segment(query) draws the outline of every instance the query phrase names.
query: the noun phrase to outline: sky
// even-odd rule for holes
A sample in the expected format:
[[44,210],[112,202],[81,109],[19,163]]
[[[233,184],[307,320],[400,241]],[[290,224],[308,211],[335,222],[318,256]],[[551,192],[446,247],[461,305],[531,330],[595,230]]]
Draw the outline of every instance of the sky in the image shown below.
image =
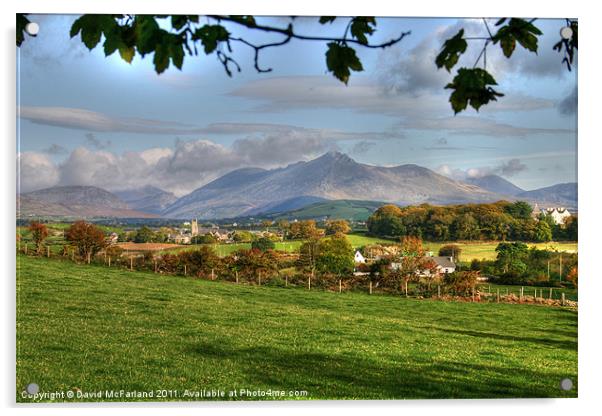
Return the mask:
[[[358,162],[383,166],[417,164],[458,180],[496,173],[526,190],[577,180],[577,71],[568,72],[561,62],[564,55],[552,50],[565,20],[538,20],[536,24],[543,31],[537,55],[518,47],[511,59],[504,58],[497,44],[487,49],[487,70],[493,74],[505,96],[477,111],[470,109],[455,116],[448,101],[450,91],[443,89],[454,75],[436,68],[434,60],[444,41],[464,27],[467,36],[481,37],[487,32],[482,20],[403,18],[379,18],[371,43],[386,41],[408,30],[412,33],[393,47],[381,49],[356,48],[365,71],[353,73],[347,86],[326,72],[325,42],[292,41],[287,45],[261,51],[260,65],[273,71],[259,74],[254,68],[253,51],[241,43],[233,43],[233,55],[242,68],[229,78],[214,54],[186,57],[182,71],[172,67],[158,76],[153,69],[151,54],[127,64],[116,54],[105,58],[101,44],[89,52],[78,36],[71,39],[68,32],[76,15],[36,15],[29,18],[41,26],[37,38],[28,37],[17,51],[18,159],[20,192],[26,192],[58,185],[94,185],[110,190],[124,190],[153,185],[181,196],[234,169],[250,166],[273,168],[315,158],[333,149],[347,154]],[[341,18],[329,25],[319,25],[314,17],[294,19],[296,33],[340,37],[348,20]],[[279,35],[250,32],[230,25],[230,32],[255,43],[282,40]],[[457,66],[473,66],[483,43],[475,39]],[[261,17],[259,22],[285,27],[291,20],[284,17]]]

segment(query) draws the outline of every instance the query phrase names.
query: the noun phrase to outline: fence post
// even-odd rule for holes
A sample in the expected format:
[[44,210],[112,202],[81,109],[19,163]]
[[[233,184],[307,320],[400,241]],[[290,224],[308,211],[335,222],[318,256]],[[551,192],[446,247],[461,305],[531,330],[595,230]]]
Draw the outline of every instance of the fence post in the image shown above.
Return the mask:
[[549,291],[549,299],[552,299],[553,295],[553,288],[550,288]]
[[239,282],[238,272],[239,271],[235,270],[235,276],[237,285]]
[[211,271],[211,280],[215,280],[214,268],[212,268]]
[[47,256],[49,259],[50,255],[50,246],[47,246]]
[[405,284],[405,296],[408,297],[408,283],[406,279]]
[[524,292],[524,287],[521,286],[520,295],[519,300],[522,301]]
[[438,294],[438,298],[439,298],[441,297],[440,286],[441,285],[437,285]]
[[372,294],[372,281],[369,281],[369,294]]
[[133,271],[133,257],[130,257],[130,271]]
[[73,249],[71,252],[71,260],[74,261],[75,254],[75,250]]
[[157,261],[158,260],[154,259],[154,272],[157,273]]
[[27,242],[24,246],[24,254],[27,254],[28,250],[28,246]]
[[109,255],[108,260],[108,267],[111,267],[111,258]]
[[497,303],[501,302],[500,301],[500,292],[498,287],[497,289]]
[[285,287],[289,286],[288,285],[288,275],[285,275]]
[[472,302],[475,302],[475,290],[473,286],[472,291]]
[[488,294],[491,294],[491,287],[489,283],[488,288]]
[[339,293],[342,293],[342,279],[339,279]]
[[188,265],[184,264],[184,274],[186,277],[187,273],[187,266]]
[[565,304],[565,294],[563,291],[561,294],[561,305],[564,306]]
[[90,264],[91,262],[91,254],[89,251],[87,254],[87,263]]
[[258,282],[261,287],[261,272],[259,272],[258,278]]

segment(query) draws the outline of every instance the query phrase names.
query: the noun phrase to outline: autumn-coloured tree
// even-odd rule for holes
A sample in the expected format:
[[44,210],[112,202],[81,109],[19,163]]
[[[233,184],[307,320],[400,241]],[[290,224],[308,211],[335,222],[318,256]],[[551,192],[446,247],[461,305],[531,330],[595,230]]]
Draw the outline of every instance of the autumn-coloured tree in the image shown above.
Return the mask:
[[576,289],[578,286],[578,268],[579,267],[575,266],[571,268],[566,278],[568,281],[572,283],[575,287]]
[[29,226],[28,229],[36,246],[37,251],[40,252],[42,248],[44,240],[48,237],[48,230],[45,224],[36,221],[32,221]]
[[305,220],[291,223],[289,227],[288,236],[291,239],[307,239],[318,238],[323,235],[324,230],[318,229],[314,220]]
[[326,235],[333,235],[338,233],[345,234],[349,233],[352,230],[347,220],[338,219],[340,220],[331,220],[326,222]]
[[452,257],[457,264],[460,260],[460,257],[462,250],[459,245],[455,244],[448,244],[441,247],[440,248],[438,254],[440,256],[448,257]]
[[87,258],[91,257],[106,246],[105,236],[103,231],[98,227],[93,224],[80,220],[72,224],[65,232],[65,239],[74,245],[77,249],[78,254],[82,257]]

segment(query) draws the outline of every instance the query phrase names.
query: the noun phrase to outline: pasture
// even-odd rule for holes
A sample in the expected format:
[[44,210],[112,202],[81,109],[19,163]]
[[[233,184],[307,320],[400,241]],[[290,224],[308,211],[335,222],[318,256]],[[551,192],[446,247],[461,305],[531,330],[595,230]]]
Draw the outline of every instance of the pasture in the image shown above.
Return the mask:
[[[19,394],[28,383],[36,382],[43,391],[79,391],[122,390],[153,391],[165,389],[177,391],[179,396],[156,397],[152,400],[196,400],[182,395],[182,391],[204,389],[303,392],[307,394],[286,396],[282,399],[386,399],[524,397],[577,397],[577,312],[571,309],[509,304],[445,302],[353,293],[338,293],[288,288],[271,288],[137,272],[18,255],[17,266],[17,402],[29,401]],[[570,392],[559,389],[560,379],[570,377],[576,385]],[[269,399],[273,397],[253,397],[249,399]],[[242,397],[225,397],[234,401]]]

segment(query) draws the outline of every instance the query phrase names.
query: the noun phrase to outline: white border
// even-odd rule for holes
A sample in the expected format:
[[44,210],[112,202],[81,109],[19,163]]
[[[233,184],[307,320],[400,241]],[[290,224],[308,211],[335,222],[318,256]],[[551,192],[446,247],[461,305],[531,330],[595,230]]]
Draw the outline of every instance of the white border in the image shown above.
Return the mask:
[[[599,14],[591,2],[505,0],[498,2],[460,0],[444,1],[407,1],[305,0],[301,1],[255,0],[191,0],[187,1],[171,0],[105,0],[101,2],[62,0],[44,1],[21,0],[0,6],[3,32],[2,48],[3,98],[0,102],[4,135],[2,139],[2,180],[5,201],[2,205],[2,234],[0,250],[4,267],[2,298],[3,311],[2,374],[0,388],[3,407],[11,414],[78,415],[82,413],[97,415],[118,413],[154,415],[190,414],[193,407],[199,412],[234,414],[243,411],[252,415],[281,414],[333,413],[338,408],[348,414],[364,414],[374,406],[379,413],[396,414],[433,413],[451,415],[487,414],[491,415],[512,413],[569,414],[591,413],[597,403],[600,385],[600,308],[602,292],[600,271],[600,229],[601,215],[600,156],[599,100],[602,95],[599,79],[601,26]],[[579,348],[579,399],[551,400],[489,400],[378,402],[367,401],[287,403],[204,403],[180,405],[132,404],[121,405],[109,404],[99,409],[89,405],[33,407],[15,405],[15,364],[14,360],[15,342],[14,252],[15,208],[15,28],[15,12],[58,13],[213,13],[291,15],[388,15],[440,17],[461,16],[468,17],[499,16],[575,17],[580,19],[579,82],[579,204],[580,228],[579,241],[581,281],[580,289]]]

